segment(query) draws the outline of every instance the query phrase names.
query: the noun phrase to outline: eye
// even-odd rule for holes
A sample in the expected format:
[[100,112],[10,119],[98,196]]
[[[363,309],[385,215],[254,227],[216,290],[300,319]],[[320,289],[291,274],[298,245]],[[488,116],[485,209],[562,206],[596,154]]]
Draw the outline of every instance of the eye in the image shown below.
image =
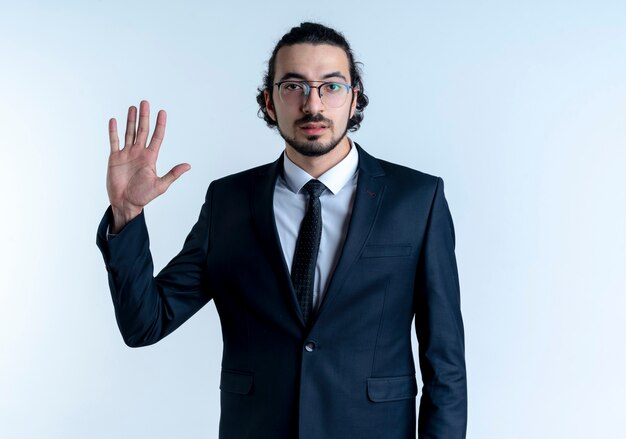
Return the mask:
[[282,86],[283,90],[289,92],[301,92],[305,89],[304,88],[303,84],[298,82],[284,82]]
[[345,85],[344,85],[340,83],[336,83],[332,82],[334,83],[327,83],[323,85],[323,92],[328,93],[337,94],[342,92],[346,89]]

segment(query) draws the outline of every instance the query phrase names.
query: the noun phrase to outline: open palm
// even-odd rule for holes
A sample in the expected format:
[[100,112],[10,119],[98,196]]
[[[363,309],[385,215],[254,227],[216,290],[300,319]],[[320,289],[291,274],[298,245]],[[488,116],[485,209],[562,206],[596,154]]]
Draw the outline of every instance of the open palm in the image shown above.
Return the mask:
[[119,149],[119,140],[117,130],[117,123],[115,119],[109,120],[109,136],[111,149],[108,163],[107,182],[107,190],[114,217],[113,233],[117,232],[129,221],[140,213],[144,206],[167,190],[171,183],[190,168],[190,164],[184,163],[174,166],[165,176],[159,177],[156,172],[156,163],[160,147],[165,134],[166,122],[166,113],[162,110],[158,112],[155,130],[149,143],[146,148],[149,131],[150,108],[148,101],[141,101],[139,111],[139,123],[136,129],[137,109],[133,106],[129,107],[125,136],[125,143],[123,149]]

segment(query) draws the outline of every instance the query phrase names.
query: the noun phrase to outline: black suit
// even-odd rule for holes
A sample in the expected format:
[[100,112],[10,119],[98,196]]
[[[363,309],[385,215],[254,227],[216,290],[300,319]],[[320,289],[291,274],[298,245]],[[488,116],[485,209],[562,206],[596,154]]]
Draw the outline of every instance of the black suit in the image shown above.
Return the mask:
[[463,332],[454,248],[454,233],[441,179],[371,157],[359,148],[359,174],[355,201],[344,247],[323,301],[308,330],[304,324],[281,249],[273,216],[272,196],[282,160],[212,182],[198,220],[186,240],[182,250],[155,278],[143,215],[130,222],[116,238],[106,241],[107,213],[98,230],[98,244],[105,258],[119,328],[128,346],[153,344],[170,333],[213,298],[220,317],[224,344],[222,365],[220,438],[323,439],[404,439],[416,436],[415,399],[417,392],[410,328],[415,315],[423,386],[419,420],[420,437],[446,439],[465,438],[467,403]]

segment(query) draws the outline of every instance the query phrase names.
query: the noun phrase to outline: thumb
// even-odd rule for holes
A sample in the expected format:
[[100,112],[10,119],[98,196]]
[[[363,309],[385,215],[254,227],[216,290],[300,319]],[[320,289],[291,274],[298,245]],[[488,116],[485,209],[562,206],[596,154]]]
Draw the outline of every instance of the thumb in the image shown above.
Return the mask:
[[192,167],[187,163],[183,163],[175,166],[166,174],[160,178],[159,186],[160,186],[161,193],[165,192],[173,182]]

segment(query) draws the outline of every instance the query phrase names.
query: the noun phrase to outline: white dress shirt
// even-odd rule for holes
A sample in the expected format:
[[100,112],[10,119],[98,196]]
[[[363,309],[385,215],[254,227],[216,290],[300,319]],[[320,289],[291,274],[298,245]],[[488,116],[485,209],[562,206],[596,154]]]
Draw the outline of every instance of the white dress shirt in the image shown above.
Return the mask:
[[[322,300],[342,250],[348,228],[355,196],[358,174],[358,151],[350,141],[351,149],[345,158],[318,178],[326,187],[320,196],[322,223],[322,231],[315,273],[313,300],[313,309],[317,310]],[[300,226],[308,206],[308,194],[301,189],[313,177],[295,164],[284,153],[283,158],[284,174],[278,177],[275,187],[273,203],[275,221],[285,261],[290,273],[295,252],[295,248]]]

